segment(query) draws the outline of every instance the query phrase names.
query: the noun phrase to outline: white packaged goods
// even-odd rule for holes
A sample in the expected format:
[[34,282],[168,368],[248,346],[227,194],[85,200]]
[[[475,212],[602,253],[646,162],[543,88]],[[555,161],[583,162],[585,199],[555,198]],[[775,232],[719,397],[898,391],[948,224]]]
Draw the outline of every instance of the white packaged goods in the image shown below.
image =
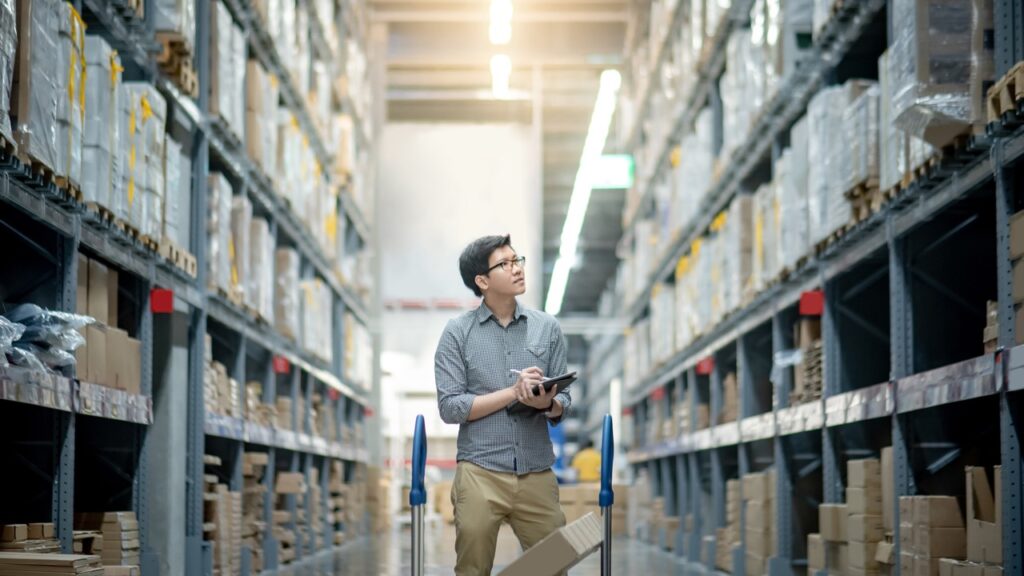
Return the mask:
[[752,262],[751,277],[744,290],[744,298],[751,298],[765,288],[768,282],[775,278],[779,272],[778,261],[780,207],[777,196],[777,187],[773,181],[760,187],[754,197],[752,228],[753,232]]
[[296,340],[299,334],[299,286],[300,263],[299,255],[294,249],[277,249],[275,256],[275,275],[274,302],[275,306],[273,318],[276,329],[283,335],[292,340]]
[[208,229],[210,273],[210,281],[211,287],[219,289],[228,295],[232,290],[231,225],[233,191],[230,184],[222,174],[214,173],[209,176],[208,185],[210,221]]
[[676,194],[673,204],[675,213],[673,217],[679,228],[684,229],[693,221],[709,191],[712,173],[711,114],[710,109],[704,109],[697,117],[693,131],[684,136],[680,148],[679,166],[676,171]]
[[154,12],[154,24],[156,32],[169,32],[179,35],[191,50],[196,46],[195,39],[196,22],[195,15],[195,2],[191,0],[155,0],[146,7]]
[[907,169],[908,139],[907,134],[895,125],[892,105],[895,87],[890,80],[891,71],[890,52],[886,51],[878,60],[880,104],[879,109],[879,185],[881,190],[887,191],[898,185]]
[[143,234],[155,238],[159,236],[164,212],[165,182],[164,159],[166,116],[166,102],[161,94],[151,84],[140,82],[128,82],[123,85],[132,107],[129,120],[129,136],[130,144],[128,162],[127,206],[128,222]]
[[18,44],[18,30],[16,24],[15,0],[0,0],[0,136],[13,143],[14,139],[10,118],[12,112],[11,103],[11,93],[14,83],[14,65]]
[[165,207],[163,223],[163,237],[179,247],[186,249],[190,246],[191,222],[191,190],[192,166],[190,158],[182,153],[181,146],[172,139],[168,137],[166,141],[166,161],[165,165],[167,184],[167,196],[165,200]]
[[754,199],[752,195],[740,195],[735,198],[729,208],[727,216],[723,220],[717,241],[719,252],[716,259],[721,271],[721,289],[722,301],[720,306],[715,308],[716,314],[716,321],[741,305],[745,293],[749,292],[753,266],[754,234],[753,226],[754,218]]
[[343,374],[354,383],[360,386],[367,386],[372,382],[373,374],[373,349],[372,338],[369,331],[364,325],[357,321],[352,314],[346,313],[344,317],[344,355]]
[[57,175],[65,178],[69,184],[80,188],[82,172],[82,148],[86,98],[85,81],[86,64],[85,57],[85,26],[79,14],[70,3],[62,2],[59,6],[59,37],[58,44],[61,75],[58,82],[57,143],[58,165],[54,168]]
[[355,159],[356,153],[354,129],[352,118],[344,114],[338,114],[333,117],[331,124],[332,129],[328,144],[329,148],[334,146],[334,166],[333,175],[336,181],[341,182],[348,181],[355,167]]
[[757,78],[756,65],[753,61],[750,30],[741,30],[730,35],[727,45],[726,68],[720,81],[723,115],[723,141],[719,158],[727,162],[734,150],[746,140],[752,119],[761,106],[763,99],[758,87],[762,84]]
[[330,75],[327,66],[322,62],[316,61],[313,66],[312,84],[309,96],[310,104],[310,110],[315,125],[322,135],[331,124],[332,86]]
[[250,256],[250,236],[253,211],[251,202],[245,196],[233,196],[231,203],[231,242],[228,249],[231,259],[231,286],[234,293],[240,295],[243,302],[251,307],[256,307],[250,288],[251,261]]
[[[781,79],[793,72],[806,44],[811,32],[813,7],[810,0],[764,0],[757,3],[752,14],[752,28],[755,45],[763,49],[765,69],[765,98],[768,102],[776,93]],[[764,24],[755,31],[755,17]],[[756,12],[761,6],[761,14]]]
[[309,17],[307,3],[296,3],[295,24],[292,36],[293,42],[293,56],[291,61],[285,61],[294,80],[301,93],[308,92],[310,79]]
[[221,117],[236,136],[243,140],[245,118],[244,101],[246,61],[244,32],[234,21],[224,2],[217,2],[211,13],[211,46],[210,63],[211,71],[210,94],[210,112]]
[[250,273],[248,286],[254,308],[261,318],[265,319],[269,324],[273,324],[274,270],[272,263],[274,259],[274,243],[268,223],[264,218],[253,218],[250,227]]
[[18,37],[18,57],[31,65],[19,67],[16,89],[12,90],[12,112],[16,119],[15,136],[20,153],[52,170],[58,169],[58,129],[57,122],[60,96],[59,89],[68,70],[60,67],[59,35],[60,19],[59,2],[55,0],[17,0]]
[[843,191],[848,191],[858,184],[878,182],[879,170],[879,147],[878,143],[879,133],[879,98],[880,90],[877,84],[871,83],[863,94],[857,97],[843,113],[842,124],[844,135],[845,151],[840,155],[842,170]]
[[930,144],[939,147],[946,145],[970,126],[972,120],[971,83],[975,67],[972,61],[972,29],[985,27],[985,5],[991,6],[991,0],[894,0],[890,7],[894,35],[889,52],[892,67],[890,80],[894,86],[893,111],[896,124],[911,135],[920,137]]
[[333,316],[332,294],[329,287],[319,279],[300,281],[299,286],[300,290],[301,342],[303,349],[329,364],[332,360],[333,336],[332,320]]
[[278,82],[276,78],[265,72],[261,64],[255,60],[249,60],[247,65],[246,84],[246,143],[249,156],[265,174],[274,174],[276,170],[276,161],[278,150],[277,140],[278,136],[277,118],[279,102]]
[[118,155],[120,138],[118,116],[119,102],[121,95],[121,66],[119,56],[100,36],[87,36],[85,46],[87,67],[86,72],[86,113],[83,136],[82,192],[86,202],[95,202],[109,209],[115,189],[115,182],[120,182],[123,163]]
[[245,94],[247,65],[246,44],[246,35],[244,30],[236,24],[232,26],[231,47],[231,65],[230,69],[232,94],[231,109],[231,124],[242,142],[246,141],[245,128]]
[[784,269],[794,270],[797,262],[809,253],[807,177],[808,173],[808,138],[806,118],[802,118],[792,128],[790,134],[790,147],[784,151],[775,165],[775,174],[779,189],[779,202],[781,214],[779,250],[779,266]]
[[675,301],[675,293],[667,286],[658,282],[653,288],[651,295],[651,355],[653,364],[660,365],[669,359],[675,351],[675,317],[674,313]]

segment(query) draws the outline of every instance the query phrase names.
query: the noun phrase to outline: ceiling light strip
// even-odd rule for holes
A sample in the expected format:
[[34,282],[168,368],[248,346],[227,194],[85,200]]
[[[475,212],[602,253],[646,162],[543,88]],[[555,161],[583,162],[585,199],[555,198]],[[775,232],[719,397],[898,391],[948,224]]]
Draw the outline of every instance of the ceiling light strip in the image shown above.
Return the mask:
[[556,261],[547,296],[545,309],[549,314],[557,315],[561,310],[570,271],[575,263],[579,239],[592,190],[593,171],[599,161],[605,145],[617,101],[617,93],[621,84],[621,76],[617,70],[605,70],[601,76],[599,90],[572,191],[568,210],[561,234],[559,256]]

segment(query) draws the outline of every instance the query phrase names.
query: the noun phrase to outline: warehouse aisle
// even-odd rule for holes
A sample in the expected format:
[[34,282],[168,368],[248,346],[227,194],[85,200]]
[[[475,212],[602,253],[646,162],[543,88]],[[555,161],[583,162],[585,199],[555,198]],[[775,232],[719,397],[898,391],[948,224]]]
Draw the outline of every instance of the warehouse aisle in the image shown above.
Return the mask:
[[[331,555],[325,555],[291,569],[283,569],[276,573],[281,576],[397,576],[410,574],[410,537],[407,529],[390,533],[371,539],[365,538]],[[674,574],[684,565],[679,559],[666,552],[631,539],[619,538],[614,541],[613,558],[613,573],[619,575],[654,574]],[[455,561],[454,546],[455,531],[453,526],[428,526],[426,542],[427,553],[425,575],[430,576],[452,575]],[[500,535],[495,561],[495,573],[516,558],[519,554],[518,544],[511,530],[505,525]],[[569,572],[573,576],[596,576],[600,574],[599,555],[595,553]]]

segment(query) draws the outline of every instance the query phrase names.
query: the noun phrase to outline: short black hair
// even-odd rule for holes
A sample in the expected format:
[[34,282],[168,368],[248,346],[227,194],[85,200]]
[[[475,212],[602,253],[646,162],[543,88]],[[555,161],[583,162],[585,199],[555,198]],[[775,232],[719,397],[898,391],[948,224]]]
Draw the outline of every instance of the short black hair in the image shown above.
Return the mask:
[[496,250],[504,246],[511,246],[510,234],[500,235],[484,236],[470,243],[463,251],[459,259],[460,273],[464,283],[477,296],[483,296],[475,281],[476,275],[487,274],[490,255]]

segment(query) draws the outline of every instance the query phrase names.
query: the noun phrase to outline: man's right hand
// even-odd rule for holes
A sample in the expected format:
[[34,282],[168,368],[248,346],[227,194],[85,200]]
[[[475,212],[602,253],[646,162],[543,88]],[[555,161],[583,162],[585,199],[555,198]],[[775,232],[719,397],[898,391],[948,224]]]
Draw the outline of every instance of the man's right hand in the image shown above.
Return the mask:
[[512,388],[515,394],[515,399],[521,402],[529,400],[533,395],[532,391],[535,386],[541,386],[544,375],[542,370],[538,367],[533,366],[522,371],[519,375],[516,383]]

